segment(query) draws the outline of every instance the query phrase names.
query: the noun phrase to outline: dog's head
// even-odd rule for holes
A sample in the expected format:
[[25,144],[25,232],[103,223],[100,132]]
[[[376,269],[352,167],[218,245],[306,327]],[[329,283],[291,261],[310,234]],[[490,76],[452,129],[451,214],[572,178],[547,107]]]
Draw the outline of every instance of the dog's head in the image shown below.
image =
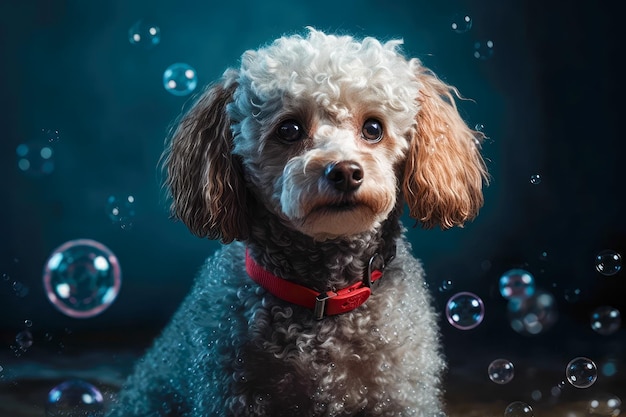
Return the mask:
[[379,42],[371,37],[358,41],[348,36],[333,36],[311,29],[306,37],[294,36],[280,38],[265,48],[244,53],[240,69],[226,71],[221,81],[207,88],[179,123],[165,152],[166,183],[172,195],[172,214],[179,218],[197,235],[227,242],[247,238],[254,213],[248,213],[250,198],[260,202],[294,228],[318,240],[360,233],[377,227],[396,206],[399,198],[404,198],[414,219],[426,227],[437,225],[446,228],[462,224],[476,215],[483,202],[482,187],[487,175],[479,150],[482,134],[467,127],[458,112],[455,103],[456,90],[439,79],[417,59],[407,59],[399,51],[400,41]]

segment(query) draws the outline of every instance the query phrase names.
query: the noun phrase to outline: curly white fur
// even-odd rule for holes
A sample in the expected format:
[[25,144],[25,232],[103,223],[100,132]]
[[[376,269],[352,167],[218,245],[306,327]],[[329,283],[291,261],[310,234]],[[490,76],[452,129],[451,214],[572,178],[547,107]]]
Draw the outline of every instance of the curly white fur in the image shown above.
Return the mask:
[[[436,320],[420,262],[413,257],[399,220],[405,201],[413,217],[427,227],[438,224],[446,228],[473,218],[482,204],[481,186],[487,175],[477,145],[482,137],[467,127],[456,110],[453,87],[446,85],[415,59],[407,59],[399,52],[400,41],[380,42],[370,37],[360,41],[348,36],[333,36],[311,29],[307,36],[286,36],[263,48],[244,53],[240,69],[227,71],[221,81],[207,88],[180,122],[163,156],[168,175],[166,183],[173,197],[172,212],[196,234],[230,243],[207,260],[184,304],[127,381],[110,416],[439,416],[442,411],[440,380],[444,365],[439,344]],[[284,302],[250,280],[244,269],[245,247],[258,264],[279,277],[321,292],[340,289],[363,279],[369,260],[377,254],[396,254],[365,304],[347,313],[315,321],[310,310]]]

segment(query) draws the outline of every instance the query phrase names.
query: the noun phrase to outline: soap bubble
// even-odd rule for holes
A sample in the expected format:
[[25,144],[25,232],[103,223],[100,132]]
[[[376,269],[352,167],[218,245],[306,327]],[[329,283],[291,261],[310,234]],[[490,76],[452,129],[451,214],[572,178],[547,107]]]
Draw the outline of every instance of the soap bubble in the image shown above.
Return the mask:
[[535,288],[534,278],[531,273],[523,269],[511,269],[502,274],[499,281],[499,290],[501,294],[506,300],[514,297],[526,298],[534,294]]
[[196,72],[190,65],[183,63],[176,63],[169,66],[165,71],[163,75],[163,83],[166,90],[172,94],[178,96],[184,96],[189,94],[196,88],[198,81]]
[[566,367],[566,378],[571,385],[577,388],[587,388],[594,384],[597,378],[597,368],[595,363],[591,359],[584,357],[578,357],[571,360]]
[[107,247],[100,243],[89,239],[70,240],[54,250],[45,264],[43,280],[46,293],[53,305],[63,313],[73,318],[86,318],[94,316],[100,313],[110,306],[118,295],[121,284],[121,273],[118,259]]
[[594,395],[594,398],[589,401],[588,406],[588,412],[590,415],[597,416],[616,417],[620,415],[621,411],[621,399],[617,396],[613,394],[609,393],[602,393]]
[[507,384],[513,379],[514,375],[514,366],[509,360],[505,359],[497,359],[492,361],[488,367],[488,375],[491,380],[495,383],[500,384]]
[[446,316],[449,323],[456,328],[463,330],[467,330],[475,328],[482,322],[485,313],[484,304],[481,298],[470,292],[459,292],[451,297],[446,304]]
[[582,291],[580,288],[568,288],[564,290],[564,299],[570,303],[575,303],[579,301]]
[[455,14],[452,19],[451,26],[452,30],[459,34],[465,33],[471,29],[473,23],[472,19],[469,15],[465,14]]
[[454,286],[453,282],[450,280],[443,280],[440,285],[438,289],[439,292],[444,292],[452,290]]
[[122,229],[127,230],[132,228],[136,212],[135,211],[135,200],[134,196],[130,195],[123,197],[117,197],[112,195],[107,199],[106,210],[108,215],[112,222],[117,225]]
[[49,391],[45,408],[46,417],[100,417],[104,415],[104,403],[102,394],[96,387],[86,381],[78,380],[69,380],[56,386]]
[[621,315],[618,309],[608,306],[601,306],[594,310],[591,315],[591,328],[599,334],[604,335],[609,335],[614,333],[621,328]]
[[541,291],[536,291],[533,295],[526,298],[521,298],[515,297],[510,299],[507,306],[509,321],[512,328],[517,332],[523,335],[536,335],[544,332],[551,328],[558,319],[558,310],[553,296],[547,292]]
[[509,404],[506,408],[504,413],[504,417],[533,417],[534,415],[533,411],[531,406],[523,402],[519,401],[516,401]]
[[20,144],[16,147],[17,165],[18,169],[27,175],[34,177],[40,177],[49,175],[55,170],[55,153],[54,146],[60,141],[60,135],[58,130],[54,129],[42,129],[29,141]]
[[541,174],[532,174],[530,178],[530,183],[534,185],[536,185],[540,184],[542,179],[540,175]]
[[160,27],[147,23],[142,20],[139,20],[131,26],[128,33],[129,41],[132,45],[138,46],[146,48],[151,48],[160,43]]
[[603,275],[608,276],[612,276],[618,273],[621,269],[622,263],[621,255],[617,252],[613,250],[603,250],[596,255],[595,264],[597,271]]
[[15,338],[18,347],[24,351],[25,351],[32,346],[33,342],[33,336],[31,332],[27,330],[23,330],[18,333]]
[[494,46],[494,42],[491,40],[484,41],[478,41],[474,43],[474,54],[473,52],[474,57],[480,60],[486,60],[492,57],[494,52],[493,50]]

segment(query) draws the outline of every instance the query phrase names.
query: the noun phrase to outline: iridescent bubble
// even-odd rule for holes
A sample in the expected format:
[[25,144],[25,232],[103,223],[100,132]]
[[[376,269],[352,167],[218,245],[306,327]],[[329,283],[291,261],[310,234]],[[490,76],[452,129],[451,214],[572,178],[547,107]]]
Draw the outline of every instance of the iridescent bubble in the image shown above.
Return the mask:
[[594,310],[591,315],[591,328],[599,334],[604,335],[609,335],[614,333],[621,328],[621,315],[619,310],[610,306],[601,306]]
[[568,288],[564,290],[564,299],[570,303],[577,303],[580,298],[582,291],[580,288]]
[[616,417],[620,415],[621,411],[621,399],[616,395],[609,393],[598,393],[600,394],[595,394],[593,399],[588,402],[588,411],[589,415],[596,416]]
[[100,417],[104,415],[104,403],[102,394],[94,385],[82,380],[69,380],[56,386],[49,391],[45,408],[46,417]]
[[612,276],[618,273],[621,269],[622,264],[622,260],[621,255],[617,252],[613,250],[603,250],[596,255],[595,264],[597,271],[603,275],[608,276]]
[[475,328],[482,322],[485,313],[484,304],[481,298],[470,292],[459,292],[451,297],[446,304],[446,316],[449,323],[456,328],[463,330],[467,330]]
[[25,351],[32,346],[33,342],[33,336],[31,332],[27,330],[23,330],[18,333],[15,338],[18,347],[24,351]]
[[540,184],[542,179],[540,175],[541,174],[532,174],[530,178],[530,183],[534,185],[536,185]]
[[20,144],[16,147],[17,165],[19,170],[29,176],[38,177],[46,176],[52,173],[55,167],[55,154],[54,145],[60,141],[60,135],[58,130],[54,129],[42,129],[29,141]]
[[506,408],[504,413],[504,417],[534,417],[533,410],[531,406],[523,402],[519,401],[516,401],[509,404]]
[[159,44],[160,40],[160,28],[157,26],[140,20],[131,26],[128,33],[129,41],[132,45],[139,46],[145,48],[151,48]]
[[438,289],[440,293],[441,292],[446,292],[451,290],[454,286],[453,282],[450,280],[443,280]]
[[22,282],[18,281],[14,281],[12,284],[12,288],[14,292],[17,297],[23,298],[27,296],[29,292],[29,287],[23,284]]
[[135,207],[135,199],[133,195],[129,195],[124,197],[110,196],[107,201],[106,207],[107,213],[113,224],[118,225],[121,229],[128,230],[132,228],[136,214]]
[[492,361],[488,367],[488,375],[491,380],[495,383],[500,384],[507,384],[513,379],[514,375],[514,366],[509,360],[505,359],[497,359]]
[[566,367],[566,378],[571,385],[577,388],[587,388],[594,384],[597,378],[598,371],[595,363],[591,359],[584,357],[578,357],[571,360]]
[[600,369],[603,376],[610,377],[615,376],[618,370],[617,364],[619,361],[610,358],[603,364],[602,365]]
[[88,239],[70,240],[54,250],[45,264],[43,279],[46,293],[53,305],[63,313],[73,318],[87,318],[99,314],[110,306],[116,298],[119,292],[121,284],[121,271],[117,257],[104,245],[96,241]]
[[512,328],[517,332],[523,335],[536,335],[544,332],[551,328],[558,319],[558,310],[553,296],[549,293],[540,290],[535,292],[532,296],[525,298],[514,297],[510,299],[507,306],[509,321]]
[[473,23],[472,19],[469,15],[465,14],[461,14],[457,13],[452,17],[451,27],[453,31],[459,34],[465,33],[471,29]]
[[190,65],[183,63],[176,63],[169,66],[165,71],[163,75],[163,83],[166,90],[172,94],[178,96],[184,96],[189,94],[196,88],[198,81],[196,72]]
[[502,274],[499,280],[499,290],[502,296],[506,299],[514,297],[526,298],[534,294],[535,290],[535,283],[533,275],[529,272],[523,269],[511,269]]
[[473,52],[474,57],[480,60],[486,60],[492,57],[494,52],[494,42],[491,40],[484,41],[478,41],[474,43],[474,54]]

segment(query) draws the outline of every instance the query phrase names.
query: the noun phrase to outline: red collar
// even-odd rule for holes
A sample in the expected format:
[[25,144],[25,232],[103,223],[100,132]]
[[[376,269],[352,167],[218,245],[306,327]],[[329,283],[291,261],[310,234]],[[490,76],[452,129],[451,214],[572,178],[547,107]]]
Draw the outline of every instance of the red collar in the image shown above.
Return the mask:
[[281,278],[264,269],[250,257],[246,248],[246,270],[251,279],[275,296],[285,301],[314,310],[315,319],[320,320],[326,316],[341,314],[355,309],[364,303],[369,297],[371,293],[371,283],[381,278],[383,274],[384,265],[378,270],[370,270],[375,259],[382,256],[377,254],[372,257],[369,263],[368,271],[363,280],[337,291],[329,291],[321,293],[290,281]]

